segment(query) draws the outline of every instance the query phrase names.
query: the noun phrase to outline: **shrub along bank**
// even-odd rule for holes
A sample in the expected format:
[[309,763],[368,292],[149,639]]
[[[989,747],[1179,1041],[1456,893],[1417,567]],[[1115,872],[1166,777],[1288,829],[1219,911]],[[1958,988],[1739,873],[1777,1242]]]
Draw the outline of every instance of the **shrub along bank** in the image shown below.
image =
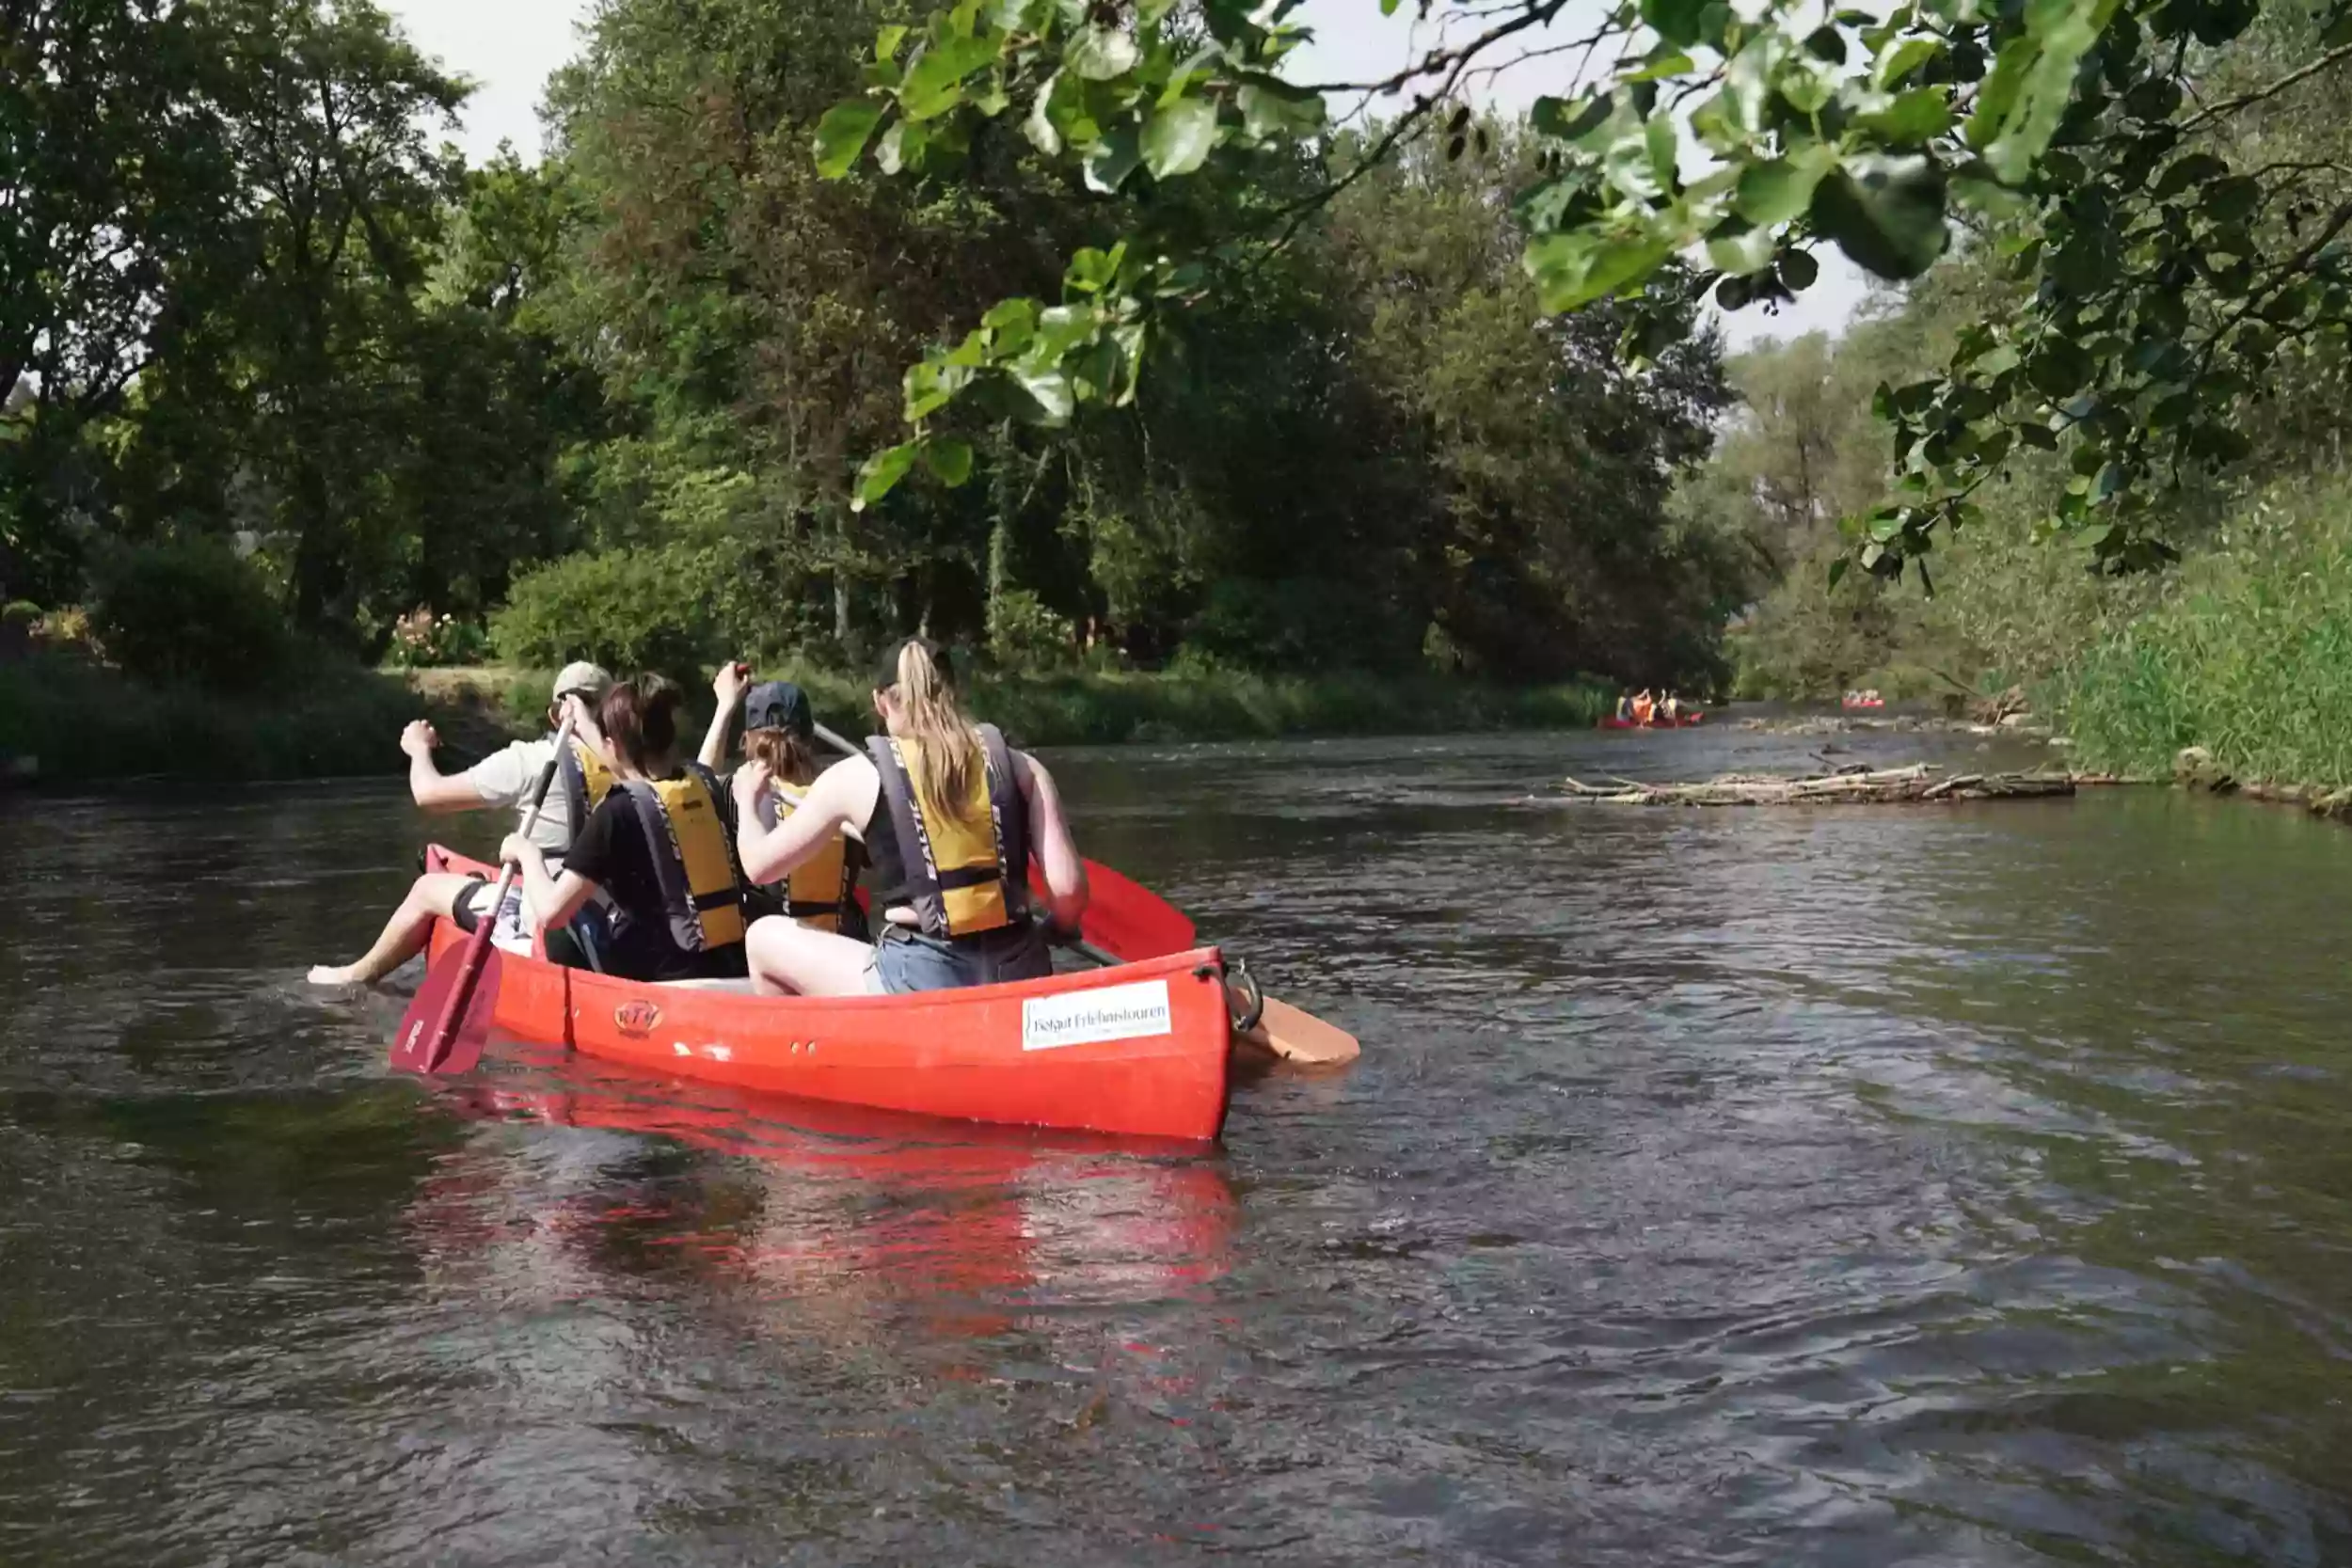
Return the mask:
[[2154,605],[2096,642],[2052,683],[2052,695],[2085,765],[2125,771],[2166,772],[2182,748],[2200,745],[2233,778],[2337,788],[2352,786],[2352,481],[2331,476],[2266,489],[2232,518],[2212,548],[2191,556]]
[[[552,676],[496,670],[439,671],[418,676],[329,663],[269,692],[230,698],[185,686],[140,681],[72,652],[40,652],[0,666],[0,759],[33,757],[42,782],[81,783],[151,776],[219,781],[399,775],[397,735],[409,719],[429,716],[440,729],[453,764],[539,727]],[[1429,678],[1388,680],[1363,676],[1276,677],[1214,673],[1192,675],[1098,673],[976,679],[973,706],[1030,746],[1590,726],[1612,699],[1596,686],[1499,688]],[[802,680],[824,722],[860,736],[871,727],[867,694],[859,679],[826,673],[763,671]]]

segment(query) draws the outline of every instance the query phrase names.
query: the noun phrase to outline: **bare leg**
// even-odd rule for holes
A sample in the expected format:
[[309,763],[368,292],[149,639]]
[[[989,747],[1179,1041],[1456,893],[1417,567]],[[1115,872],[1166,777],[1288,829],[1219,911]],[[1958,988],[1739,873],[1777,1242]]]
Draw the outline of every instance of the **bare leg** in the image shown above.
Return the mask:
[[866,972],[873,958],[873,946],[861,941],[811,929],[783,916],[768,916],[754,923],[746,935],[746,950],[755,992],[765,995],[799,994],[812,996],[857,995],[866,993]]
[[324,986],[376,983],[425,948],[435,918],[451,918],[456,900],[483,884],[470,877],[442,872],[419,877],[373,945],[361,958],[347,966],[316,966],[308,973],[310,983]]

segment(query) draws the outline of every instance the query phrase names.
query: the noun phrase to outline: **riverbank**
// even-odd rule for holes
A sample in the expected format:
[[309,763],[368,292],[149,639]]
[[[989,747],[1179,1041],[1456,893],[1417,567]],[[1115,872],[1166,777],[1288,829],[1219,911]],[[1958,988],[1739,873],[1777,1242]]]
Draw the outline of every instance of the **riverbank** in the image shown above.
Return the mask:
[[21,784],[59,785],[153,777],[220,782],[397,774],[401,762],[396,744],[400,729],[414,717],[430,717],[453,747],[478,752],[505,742],[513,726],[501,709],[485,703],[426,697],[399,674],[327,664],[287,689],[232,698],[191,689],[147,686],[72,653],[39,653],[0,666],[0,772]]
[[[407,673],[326,668],[291,691],[246,700],[144,686],[75,656],[40,655],[0,666],[0,770],[14,757],[38,763],[37,782],[75,784],[151,776],[225,781],[396,774],[396,736],[408,719],[430,717],[457,762],[539,729],[552,674],[494,667]],[[1613,696],[1584,683],[1518,689],[1430,678],[1396,680],[1368,676],[1272,677],[1217,673],[1202,675],[1120,673],[976,677],[971,705],[1025,746],[1181,742],[1315,736],[1590,728]],[[819,719],[845,733],[864,734],[871,721],[868,695],[858,679],[822,672],[775,670],[761,675],[797,679],[809,690]],[[699,724],[708,712],[707,691],[695,691],[690,704]]]

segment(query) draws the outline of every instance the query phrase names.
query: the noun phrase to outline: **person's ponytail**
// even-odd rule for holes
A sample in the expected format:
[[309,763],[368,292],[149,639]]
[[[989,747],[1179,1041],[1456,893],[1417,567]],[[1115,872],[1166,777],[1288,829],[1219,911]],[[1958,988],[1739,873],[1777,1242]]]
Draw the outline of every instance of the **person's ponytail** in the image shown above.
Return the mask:
[[613,686],[599,705],[598,725],[613,752],[635,772],[648,776],[658,773],[670,758],[676,743],[676,712],[683,696],[680,687],[658,674],[644,674]]
[[977,771],[985,766],[972,726],[961,711],[946,671],[927,642],[913,638],[901,645],[897,659],[896,681],[904,737],[919,747],[914,769],[920,790],[932,800],[951,810],[967,800]]

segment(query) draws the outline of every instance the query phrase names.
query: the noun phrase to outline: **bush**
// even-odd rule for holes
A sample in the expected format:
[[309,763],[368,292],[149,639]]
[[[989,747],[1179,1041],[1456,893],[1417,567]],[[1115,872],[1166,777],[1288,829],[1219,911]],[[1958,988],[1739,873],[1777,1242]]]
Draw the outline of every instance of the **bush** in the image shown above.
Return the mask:
[[525,667],[553,669],[577,658],[589,658],[617,673],[655,670],[681,673],[700,671],[724,655],[705,592],[709,564],[699,551],[675,546],[659,549],[625,549],[566,557],[515,579],[506,606],[492,618],[491,636],[503,660]]
[[1282,579],[1228,578],[1216,583],[1185,634],[1184,648],[1215,666],[1248,670],[1312,672],[1348,670],[1400,673],[1413,669],[1421,661],[1422,628],[1404,626],[1395,609],[1382,598],[1342,582],[1313,578]]
[[99,560],[90,609],[90,623],[108,657],[129,673],[151,682],[186,683],[219,690],[249,690],[272,683],[290,667],[291,639],[272,589],[258,568],[215,540],[194,538],[116,549]]
[[1035,593],[1025,589],[1008,589],[995,594],[989,609],[989,653],[1000,665],[1014,669],[1041,671],[1067,668],[1077,662],[1078,643],[1072,621],[1049,609]]
[[387,652],[387,662],[396,668],[412,669],[465,667],[482,663],[489,649],[487,630],[475,624],[459,620],[453,614],[435,615],[430,607],[421,607],[395,620],[392,638]]
[[28,635],[40,619],[42,612],[39,606],[25,600],[16,600],[0,607],[0,629],[21,632]]

